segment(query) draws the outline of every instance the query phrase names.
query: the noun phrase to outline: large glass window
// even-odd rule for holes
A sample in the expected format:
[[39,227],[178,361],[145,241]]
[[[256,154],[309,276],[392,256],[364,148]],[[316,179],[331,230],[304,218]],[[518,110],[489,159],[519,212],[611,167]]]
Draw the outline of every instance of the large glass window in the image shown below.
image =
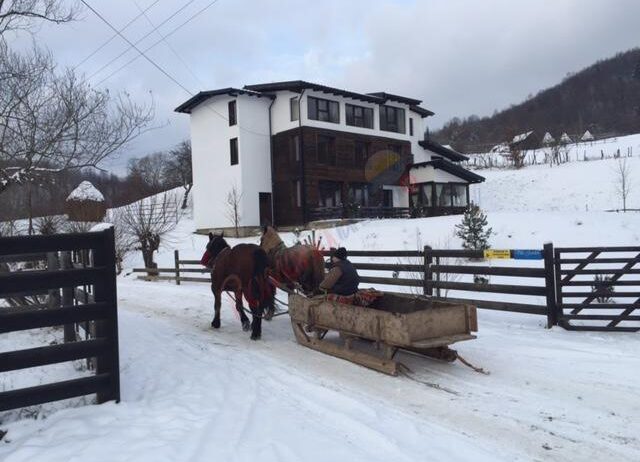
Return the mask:
[[447,207],[451,206],[451,199],[449,185],[447,184],[438,183],[436,186],[436,196],[437,206],[442,207]]
[[432,206],[433,202],[433,198],[432,197],[433,191],[432,184],[422,184],[420,190],[421,188],[421,196],[422,204],[426,206]]
[[391,106],[384,106],[380,106],[380,130],[402,133],[406,133],[405,124],[405,111],[404,109]]
[[349,201],[358,204],[362,206],[368,206],[369,202],[369,198],[368,189],[367,185],[363,183],[352,183],[349,187]]
[[290,120],[293,121],[297,121],[299,118],[299,110],[298,97],[294,97],[290,98]]
[[342,187],[341,183],[332,181],[319,181],[319,195],[318,193],[319,200],[319,206],[324,207],[334,207],[342,205]]
[[467,207],[467,186],[462,184],[451,184],[452,202],[453,207]]
[[331,137],[322,135],[318,135],[316,149],[317,147],[317,162],[321,164],[331,165],[336,166],[336,156],[334,144],[334,139]]
[[338,102],[309,96],[307,99],[308,111],[308,118],[314,120],[329,122],[334,123],[339,123],[339,106]]
[[345,104],[346,120],[346,124],[352,126],[362,127],[367,128],[373,128],[373,109],[365,107],[349,104]]

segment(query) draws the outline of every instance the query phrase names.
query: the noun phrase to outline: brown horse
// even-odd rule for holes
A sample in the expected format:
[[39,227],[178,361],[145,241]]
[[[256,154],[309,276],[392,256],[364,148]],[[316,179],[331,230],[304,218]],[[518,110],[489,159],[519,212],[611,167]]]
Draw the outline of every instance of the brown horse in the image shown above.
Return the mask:
[[264,226],[260,246],[267,253],[272,274],[277,281],[291,289],[295,288],[297,283],[305,294],[310,295],[319,292],[319,286],[324,277],[324,260],[318,248],[312,245],[306,245],[298,244],[288,248],[272,226]]
[[[236,308],[239,314],[243,329],[247,331],[251,328],[251,339],[256,340],[261,337],[261,321],[265,310],[272,312],[274,308],[274,300],[275,290],[266,277],[266,272],[268,268],[268,259],[265,251],[255,244],[240,244],[231,248],[222,235],[214,235],[209,232],[209,241],[200,263],[211,268],[211,286],[215,301],[215,313],[211,325],[215,328],[220,328],[220,319],[221,297],[223,291],[233,291],[235,296]],[[244,294],[253,315],[251,324],[244,311],[242,298]]]

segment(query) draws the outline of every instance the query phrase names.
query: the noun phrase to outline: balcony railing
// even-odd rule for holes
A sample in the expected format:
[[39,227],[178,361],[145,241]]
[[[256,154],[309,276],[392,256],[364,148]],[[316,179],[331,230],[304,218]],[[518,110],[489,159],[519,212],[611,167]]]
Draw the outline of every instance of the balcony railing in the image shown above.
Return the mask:
[[323,207],[311,209],[309,215],[309,221],[340,219],[353,219],[376,218],[406,218],[410,217],[410,209],[407,207],[384,207],[380,206],[376,207],[350,207],[339,206],[335,207]]

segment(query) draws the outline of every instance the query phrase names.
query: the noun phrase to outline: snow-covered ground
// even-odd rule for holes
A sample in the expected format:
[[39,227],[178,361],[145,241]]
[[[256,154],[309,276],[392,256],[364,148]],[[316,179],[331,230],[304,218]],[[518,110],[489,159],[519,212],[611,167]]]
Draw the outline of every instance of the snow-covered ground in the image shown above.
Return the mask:
[[[250,460],[459,461],[476,460],[640,461],[640,363],[638,334],[569,332],[559,328],[547,330],[541,317],[480,310],[478,339],[455,345],[462,356],[492,373],[485,377],[457,363],[447,364],[406,354],[399,358],[413,370],[413,377],[389,377],[297,345],[286,316],[264,324],[262,341],[252,342],[242,330],[229,298],[224,300],[221,330],[210,329],[214,301],[207,284],[139,281],[127,271],[119,280],[122,403],[64,408],[68,402],[45,406],[38,420],[14,413],[0,415],[0,429],[9,431],[0,445],[0,459],[9,462],[86,460],[97,461],[140,460],[159,461]],[[575,162],[558,168],[528,167],[521,171],[482,171],[488,181],[480,187],[480,198],[495,232],[491,242],[495,248],[539,248],[547,240],[559,245],[637,245],[640,240],[640,213],[604,213],[615,196],[604,180],[595,181],[614,161]],[[451,232],[461,217],[440,217],[430,219],[369,221],[321,232],[325,246],[340,244],[353,249],[416,249],[423,245],[459,247]],[[200,258],[207,238],[191,234],[193,222],[185,217],[158,258],[161,266],[173,265],[173,248],[179,248],[182,258]],[[0,351],[29,346],[33,340],[0,336]],[[34,373],[16,382],[56,380],[61,370],[50,375]],[[583,194],[566,194],[573,189],[584,192],[603,189],[587,197],[588,211],[583,206]],[[127,262],[128,268],[142,265],[139,255],[133,255]],[[68,365],[67,373],[86,374],[72,365]],[[549,206],[564,197],[564,207]]]

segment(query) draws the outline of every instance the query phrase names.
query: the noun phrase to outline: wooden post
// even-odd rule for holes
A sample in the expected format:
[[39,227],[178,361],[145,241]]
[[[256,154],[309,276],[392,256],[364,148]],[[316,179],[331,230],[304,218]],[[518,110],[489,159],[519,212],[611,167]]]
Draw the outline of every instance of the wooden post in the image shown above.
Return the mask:
[[[49,309],[59,308],[61,300],[60,297],[60,288],[50,289],[48,292],[48,298],[47,303]],[[47,252],[47,271],[56,271],[60,268],[59,263],[58,256],[57,252]]]
[[[436,289],[436,297],[439,298],[441,297],[441,290],[439,286]],[[440,270],[436,271],[436,282],[440,282]],[[436,266],[440,266],[440,257],[436,257],[435,260],[435,262]]]
[[118,339],[117,298],[115,259],[115,245],[114,230],[112,226],[103,232],[101,241],[94,250],[94,267],[103,267],[104,275],[95,285],[94,294],[94,301],[106,303],[109,308],[108,319],[96,322],[96,337],[108,339],[111,348],[109,353],[97,358],[96,373],[99,375],[105,373],[109,374],[110,389],[97,395],[98,404],[111,400],[120,401],[120,395],[119,356]]
[[556,297],[556,279],[554,261],[554,249],[552,243],[545,243],[543,248],[545,275],[546,302],[547,312],[547,328],[550,328],[558,324]]
[[433,292],[433,287],[428,283],[432,282],[432,278],[431,265],[433,259],[430,252],[431,247],[427,245],[423,249],[424,264],[423,277],[423,294],[426,296],[432,296]]
[[[62,287],[62,306],[72,306],[74,303],[74,287]],[[76,341],[75,324],[64,324],[64,342],[67,343]],[[69,251],[62,251],[60,257],[62,269],[72,269],[71,255]]]
[[175,249],[174,252],[175,271],[176,285],[180,285],[180,279],[179,254],[179,250]]

